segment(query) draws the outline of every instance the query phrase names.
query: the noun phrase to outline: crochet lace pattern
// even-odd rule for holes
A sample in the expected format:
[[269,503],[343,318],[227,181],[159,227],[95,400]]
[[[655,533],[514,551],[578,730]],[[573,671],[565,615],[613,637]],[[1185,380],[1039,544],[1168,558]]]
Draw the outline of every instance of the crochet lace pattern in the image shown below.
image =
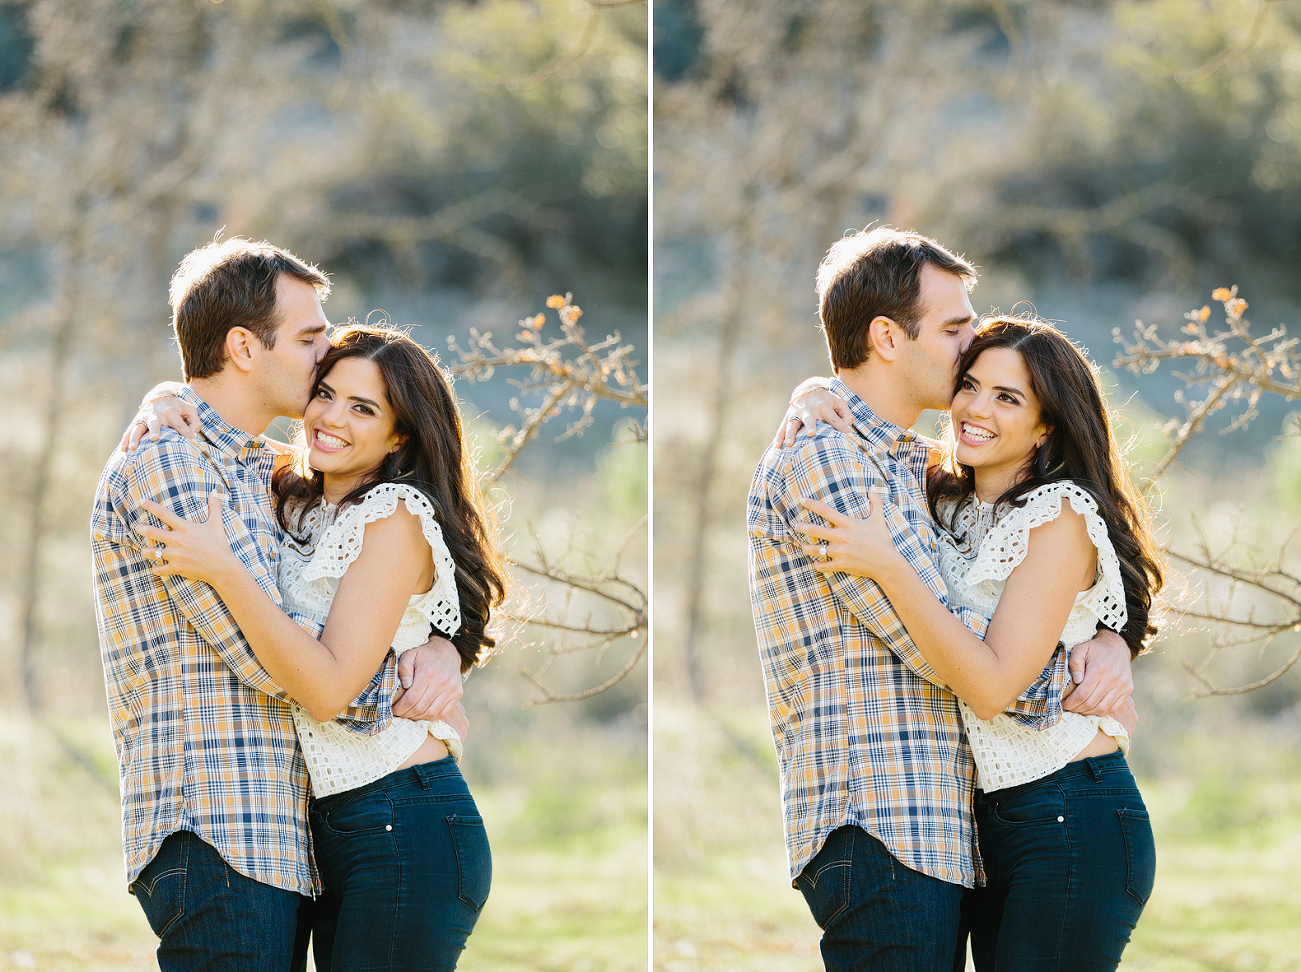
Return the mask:
[[[1095,584],[1077,596],[1060,639],[1069,648],[1093,638],[1098,624],[1120,631],[1128,620],[1125,595],[1118,559],[1093,496],[1070,480],[1045,485],[1027,494],[1023,506],[998,509],[973,497],[954,517],[952,535],[941,533],[940,564],[952,606],[967,605],[992,618],[1008,577],[1027,555],[1031,530],[1058,518],[1066,503],[1084,518],[1087,532],[1098,553]],[[1123,726],[1111,717],[1088,717],[1066,711],[1058,724],[1036,731],[1002,714],[981,721],[965,702],[959,704],[977,767],[979,787],[988,792],[1040,779],[1060,769],[1089,744],[1099,728],[1119,741],[1123,751],[1128,751],[1129,737]],[[953,507],[940,510],[946,519]]]
[[[423,534],[431,548],[435,571],[434,582],[426,593],[413,595],[401,619],[391,647],[398,654],[427,642],[433,627],[453,635],[461,626],[454,563],[432,504],[422,491],[404,484],[386,483],[374,487],[357,502],[340,512],[335,505],[321,503],[305,513],[298,524],[306,540],[287,539],[281,550],[278,581],[286,608],[325,622],[340,580],[361,552],[366,525],[394,514],[400,501],[420,519]],[[388,729],[366,737],[332,722],[318,722],[296,704],[292,710],[316,797],[361,787],[394,771],[416,751],[428,734],[445,742],[453,756],[459,760],[463,748],[458,733],[444,722],[412,721],[395,717]]]

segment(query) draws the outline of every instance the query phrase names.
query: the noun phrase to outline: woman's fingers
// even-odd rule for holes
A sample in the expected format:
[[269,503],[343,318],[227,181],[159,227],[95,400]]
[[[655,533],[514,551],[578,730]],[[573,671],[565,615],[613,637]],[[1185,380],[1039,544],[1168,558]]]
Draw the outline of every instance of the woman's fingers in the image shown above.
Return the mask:
[[800,497],[799,501],[801,505],[825,519],[834,526],[842,526],[849,522],[852,518],[841,513],[829,505],[817,500]]
[[142,499],[140,503],[142,509],[154,516],[162,522],[169,528],[174,528],[183,523],[183,519],[167,508],[157,503]]
[[219,490],[213,489],[208,495],[207,505],[208,511],[208,516],[206,522],[217,521],[221,521],[223,503],[222,502]]
[[778,448],[786,448],[795,444],[801,426],[799,418],[792,409],[788,409],[782,419],[774,439],[774,445]]
[[148,539],[166,542],[171,531],[163,528],[159,528],[147,523],[142,523],[137,526],[136,532],[140,535]]
[[133,420],[124,433],[121,441],[119,445],[120,451],[127,452],[132,451],[138,446],[143,425],[137,420]]
[[809,522],[798,524],[797,529],[806,535],[822,540],[830,541],[836,538],[837,528],[833,525],[828,525]]

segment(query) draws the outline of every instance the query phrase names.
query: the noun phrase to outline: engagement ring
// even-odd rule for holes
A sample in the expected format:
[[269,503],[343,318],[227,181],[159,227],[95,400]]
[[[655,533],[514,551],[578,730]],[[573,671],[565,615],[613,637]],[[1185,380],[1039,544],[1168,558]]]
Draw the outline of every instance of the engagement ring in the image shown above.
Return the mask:
[[819,552],[820,560],[824,561],[828,560],[827,551],[828,543],[825,541],[819,544]]

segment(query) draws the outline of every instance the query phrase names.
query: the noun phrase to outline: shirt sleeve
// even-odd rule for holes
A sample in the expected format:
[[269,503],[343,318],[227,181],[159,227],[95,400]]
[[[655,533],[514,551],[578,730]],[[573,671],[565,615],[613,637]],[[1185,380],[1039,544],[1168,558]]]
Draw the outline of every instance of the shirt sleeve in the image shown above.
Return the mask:
[[[857,446],[836,431],[820,428],[818,434],[794,447],[789,473],[791,507],[784,512],[791,529],[802,534],[801,526],[813,523],[816,515],[798,504],[799,497],[822,501],[848,516],[863,518],[869,514],[868,494],[872,488],[888,488],[879,470]],[[824,575],[835,599],[841,602],[859,621],[885,643],[910,671],[935,685],[945,685],[922,656],[882,589],[873,579],[837,572]],[[929,528],[922,532],[910,521],[907,528],[891,526],[891,535],[897,547],[942,604],[947,605],[947,594],[928,543]],[[977,615],[963,622],[980,623],[977,633],[983,636],[985,621]]]
[[[152,447],[144,446],[126,471],[125,492],[119,507],[136,544],[143,549],[153,544],[136,531],[142,521],[159,527],[163,525],[142,510],[139,502],[145,498],[172,510],[178,516],[200,523],[207,515],[207,496],[214,489],[228,497],[233,494],[220,469],[179,436],[167,436]],[[207,583],[171,574],[160,577],[164,590],[200,636],[242,682],[259,691],[287,702],[292,699],[262,666],[217,592]],[[266,522],[269,510],[236,511],[227,503],[223,508],[223,526],[234,554],[274,604],[284,610],[271,555],[278,541]],[[392,689],[396,682],[396,669],[390,655],[379,672],[339,718],[351,729],[365,735],[381,731],[391,720]],[[308,617],[286,611],[291,619],[315,638],[319,638],[322,626]]]

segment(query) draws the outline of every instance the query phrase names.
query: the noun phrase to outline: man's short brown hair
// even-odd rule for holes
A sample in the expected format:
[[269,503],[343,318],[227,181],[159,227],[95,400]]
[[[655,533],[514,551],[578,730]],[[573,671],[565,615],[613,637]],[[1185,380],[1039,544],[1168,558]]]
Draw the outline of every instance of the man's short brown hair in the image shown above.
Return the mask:
[[866,361],[871,351],[870,322],[880,315],[899,323],[911,341],[917,339],[922,311],[920,304],[920,274],[925,265],[960,276],[968,290],[976,283],[976,268],[933,240],[912,232],[903,232],[887,227],[879,227],[839,239],[830,249],[818,269],[819,316],[835,370],[852,369]]
[[222,371],[225,358],[224,347],[227,334],[233,327],[245,327],[256,335],[264,348],[273,349],[280,320],[275,309],[276,280],[283,272],[314,286],[323,299],[331,290],[327,275],[288,252],[265,242],[253,242],[236,237],[195,249],[184,258],[170,283],[170,304],[173,309],[173,326],[182,357],[185,381],[210,377]]

